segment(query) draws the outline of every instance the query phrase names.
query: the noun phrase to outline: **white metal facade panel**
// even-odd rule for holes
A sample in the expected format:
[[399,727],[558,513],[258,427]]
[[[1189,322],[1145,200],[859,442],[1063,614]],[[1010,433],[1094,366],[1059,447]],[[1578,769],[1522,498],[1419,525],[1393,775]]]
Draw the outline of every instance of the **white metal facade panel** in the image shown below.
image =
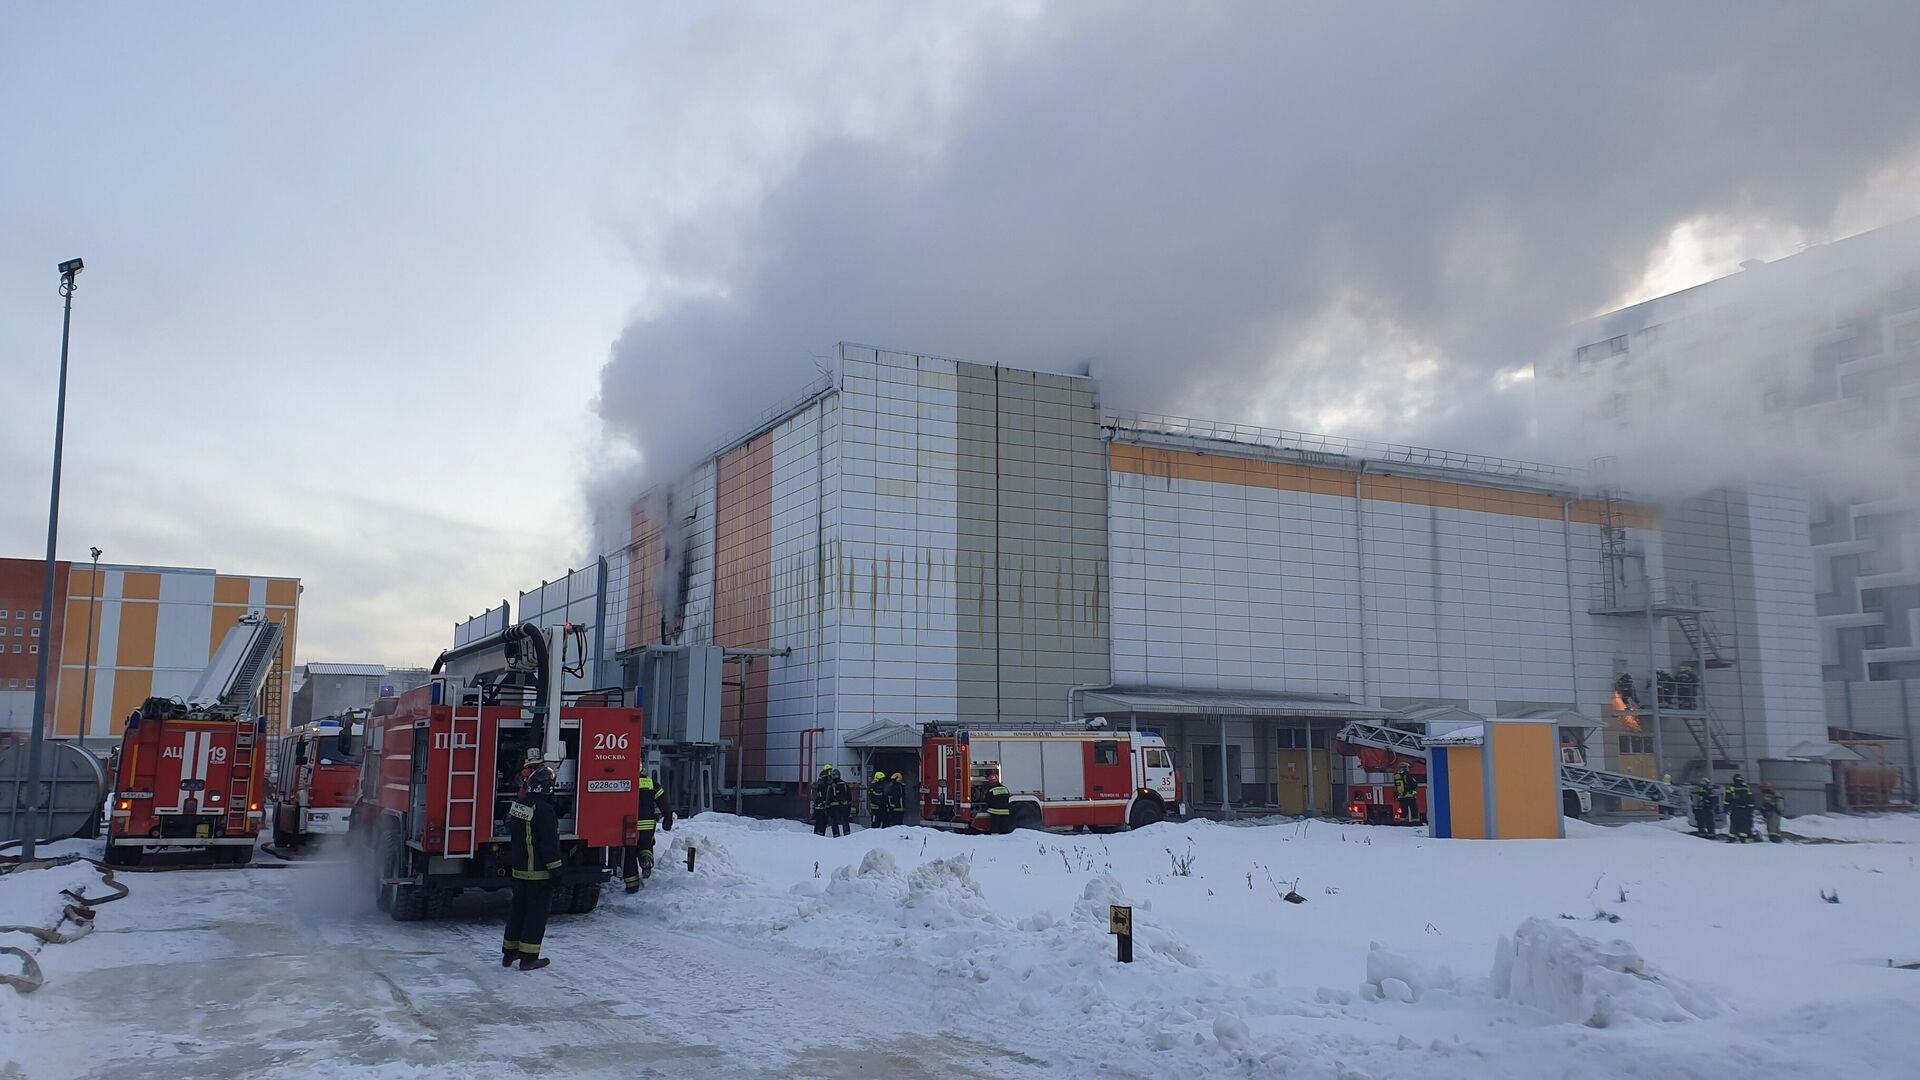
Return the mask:
[[[1353,498],[1115,472],[1111,475],[1114,674],[1117,683],[1187,689],[1292,691],[1342,694],[1377,705],[1382,698],[1467,700],[1475,711],[1491,714],[1501,700],[1564,702],[1596,715],[1610,696],[1614,655],[1645,655],[1646,629],[1635,621],[1589,614],[1587,592],[1598,575],[1599,529],[1550,520],[1367,499],[1364,504],[1367,683],[1362,688],[1360,579]],[[1658,535],[1635,531],[1632,539],[1657,551]],[[1575,695],[1573,652],[1577,647],[1581,687]]]

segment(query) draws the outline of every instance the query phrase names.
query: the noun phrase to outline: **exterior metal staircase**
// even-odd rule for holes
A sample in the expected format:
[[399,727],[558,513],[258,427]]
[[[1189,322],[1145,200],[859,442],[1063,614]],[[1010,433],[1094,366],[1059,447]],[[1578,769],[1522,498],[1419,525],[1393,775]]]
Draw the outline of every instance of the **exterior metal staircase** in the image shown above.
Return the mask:
[[1692,651],[1706,668],[1722,669],[1732,667],[1737,662],[1730,649],[1724,646],[1716,629],[1708,616],[1698,612],[1679,612],[1672,616],[1686,638]]

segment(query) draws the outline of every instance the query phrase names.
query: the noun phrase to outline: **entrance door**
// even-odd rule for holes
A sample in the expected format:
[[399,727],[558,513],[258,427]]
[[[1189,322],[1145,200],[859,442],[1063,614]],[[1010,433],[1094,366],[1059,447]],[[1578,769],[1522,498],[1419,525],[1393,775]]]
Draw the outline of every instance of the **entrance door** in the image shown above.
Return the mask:
[[[1196,744],[1196,760],[1193,764],[1200,777],[1200,807],[1217,808],[1221,805],[1221,744]],[[1242,801],[1241,747],[1234,744],[1227,744],[1227,796],[1236,805]]]
[[[1282,813],[1293,816],[1304,816],[1308,810],[1307,789],[1310,770],[1313,790],[1313,807],[1325,814],[1331,806],[1331,759],[1327,749],[1317,746],[1312,749],[1282,749],[1278,751],[1278,807]],[[1309,766],[1309,753],[1313,757]]]

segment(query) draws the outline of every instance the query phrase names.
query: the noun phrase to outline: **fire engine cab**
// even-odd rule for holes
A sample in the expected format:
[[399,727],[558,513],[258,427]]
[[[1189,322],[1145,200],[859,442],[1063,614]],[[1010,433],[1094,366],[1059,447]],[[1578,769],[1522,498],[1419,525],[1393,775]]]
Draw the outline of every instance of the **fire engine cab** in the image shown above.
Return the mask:
[[564,865],[557,876],[552,911],[583,913],[597,906],[613,850],[637,841],[638,783],[643,767],[642,712],[624,707],[622,690],[564,691],[566,674],[582,675],[585,665],[568,669],[566,654],[585,645],[582,627],[539,628],[523,623],[440,654],[428,684],[401,694],[390,715],[370,717],[350,829],[371,866],[378,906],[400,922],[438,916],[450,898],[465,889],[500,889],[509,885],[508,813],[530,764],[542,762],[553,769]]
[[161,849],[208,852],[217,861],[241,865],[250,861],[260,826],[265,744],[262,699],[275,683],[274,670],[285,628],[256,614],[243,617],[228,633],[194,685],[183,698],[150,697],[129,718],[113,763],[114,793],[108,828],[106,862],[134,866]]
[[326,717],[301,726],[281,739],[276,750],[268,811],[275,848],[284,850],[297,847],[321,835],[346,834],[359,780],[359,745],[364,733],[368,710],[352,710],[339,717]]
[[984,830],[985,796],[990,777],[997,773],[1011,792],[1012,825],[1017,828],[1135,828],[1185,814],[1184,793],[1171,751],[1158,734],[1092,729],[1054,730],[968,730],[930,724],[921,751],[923,822]]

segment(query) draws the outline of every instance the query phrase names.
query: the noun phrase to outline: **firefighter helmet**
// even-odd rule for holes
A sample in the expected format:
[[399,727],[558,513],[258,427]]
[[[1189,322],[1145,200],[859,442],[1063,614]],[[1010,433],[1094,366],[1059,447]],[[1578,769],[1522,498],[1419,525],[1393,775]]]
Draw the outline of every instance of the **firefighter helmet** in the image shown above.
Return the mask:
[[525,786],[527,793],[533,795],[548,795],[553,792],[556,781],[553,771],[544,765],[540,765],[533,770],[526,779]]
[[896,772],[892,774],[891,779],[897,782],[899,781],[903,781],[904,778],[902,772]]
[[886,779],[886,774],[882,771],[875,771],[873,778],[876,781],[881,781]]

